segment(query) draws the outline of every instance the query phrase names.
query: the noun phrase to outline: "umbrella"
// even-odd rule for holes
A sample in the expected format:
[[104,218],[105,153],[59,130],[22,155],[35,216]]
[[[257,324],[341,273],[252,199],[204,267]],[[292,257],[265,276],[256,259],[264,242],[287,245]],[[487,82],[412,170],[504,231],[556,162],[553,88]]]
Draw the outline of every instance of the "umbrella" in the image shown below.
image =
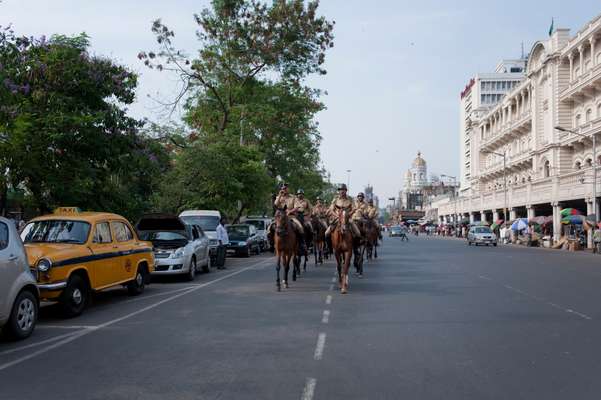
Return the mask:
[[572,208],[563,208],[560,213],[562,217],[566,217],[572,215],[581,215],[581,213],[578,209]]
[[503,224],[504,220],[503,219],[499,219],[494,223],[498,226],[499,226]]
[[532,223],[540,225],[543,225],[545,222],[547,217],[542,216],[539,216],[531,218],[530,217],[529,222]]
[[524,229],[528,227],[528,223],[527,225],[528,220],[525,218],[518,218],[512,223],[511,228],[512,230],[517,231]]
[[497,229],[499,226],[498,224],[494,223],[490,225],[490,228],[493,230]]
[[564,224],[572,224],[579,225],[583,224],[584,220],[584,217],[580,215],[569,215],[563,218],[562,217],[561,223]]

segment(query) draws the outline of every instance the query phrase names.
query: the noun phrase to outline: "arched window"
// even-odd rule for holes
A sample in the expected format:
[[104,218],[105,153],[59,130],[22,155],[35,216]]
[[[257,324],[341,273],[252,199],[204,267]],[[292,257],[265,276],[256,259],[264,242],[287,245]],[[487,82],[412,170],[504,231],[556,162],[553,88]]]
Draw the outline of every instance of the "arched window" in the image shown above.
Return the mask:
[[577,114],[575,118],[575,125],[574,125],[576,128],[580,127],[581,123],[581,115],[579,114]]
[[587,123],[591,121],[592,117],[592,109],[589,108],[586,112],[585,117],[585,122],[587,122]]
[[574,169],[577,170],[581,170],[582,166],[581,167],[581,162],[579,161],[577,161],[574,166]]
[[578,67],[576,67],[573,72],[575,78],[579,77],[580,75],[580,68]]
[[550,162],[547,160],[545,160],[543,170],[543,174],[545,178],[549,177],[550,175]]
[[592,167],[592,160],[591,158],[587,158],[585,161],[585,166],[588,167]]
[[600,102],[597,106],[597,111],[596,116],[597,118],[601,118],[601,104]]

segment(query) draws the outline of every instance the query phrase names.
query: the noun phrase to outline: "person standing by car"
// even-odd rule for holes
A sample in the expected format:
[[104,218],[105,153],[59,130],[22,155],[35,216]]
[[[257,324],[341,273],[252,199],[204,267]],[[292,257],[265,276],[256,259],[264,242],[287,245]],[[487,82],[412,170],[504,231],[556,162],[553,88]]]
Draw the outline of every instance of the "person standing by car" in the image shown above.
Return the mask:
[[229,239],[227,231],[224,226],[226,222],[225,218],[221,218],[217,227],[216,230],[217,239],[219,243],[217,251],[217,269],[225,269],[226,248],[229,243]]

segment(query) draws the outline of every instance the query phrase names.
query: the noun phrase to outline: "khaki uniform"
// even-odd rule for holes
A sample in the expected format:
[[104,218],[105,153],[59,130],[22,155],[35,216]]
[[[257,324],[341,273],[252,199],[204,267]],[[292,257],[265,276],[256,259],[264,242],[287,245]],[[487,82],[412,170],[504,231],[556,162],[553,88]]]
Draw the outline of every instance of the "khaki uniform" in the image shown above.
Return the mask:
[[320,222],[323,225],[324,229],[327,229],[327,220],[328,210],[323,204],[319,203],[312,208],[311,215],[316,217]]
[[[332,220],[332,224],[328,228],[326,232],[326,236],[330,235],[331,230],[338,222],[338,218],[337,209],[344,209],[348,213],[352,214],[354,210],[353,199],[349,196],[344,197],[336,196],[333,200],[328,210],[328,214]],[[353,232],[353,236],[360,237],[361,235],[359,230],[355,223],[351,219],[350,225]]]
[[304,215],[309,216],[311,212],[312,207],[310,203],[307,199],[303,198],[304,199],[299,199],[297,196],[295,201],[294,206],[297,210],[297,212],[303,213]]
[[368,209],[368,205],[365,201],[361,201],[357,200],[354,207],[355,210],[353,214],[352,219],[355,221],[359,221],[367,218]]
[[[285,205],[287,213],[294,210],[299,201],[297,197],[293,195],[289,194],[278,194],[274,202],[274,206],[278,209],[283,209]],[[301,234],[304,234],[304,230],[302,225],[294,213],[289,215],[291,221],[297,228]]]
[[377,221],[378,217],[379,217],[379,213],[378,209],[374,206],[369,206],[368,204],[367,213],[367,218]]

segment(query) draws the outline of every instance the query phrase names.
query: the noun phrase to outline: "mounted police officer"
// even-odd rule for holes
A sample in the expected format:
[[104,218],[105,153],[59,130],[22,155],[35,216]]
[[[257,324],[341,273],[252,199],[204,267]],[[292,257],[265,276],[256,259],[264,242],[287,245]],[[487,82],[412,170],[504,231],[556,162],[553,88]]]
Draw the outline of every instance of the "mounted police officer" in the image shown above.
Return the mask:
[[[354,210],[353,199],[347,195],[347,188],[346,184],[341,184],[338,188],[338,194],[333,200],[328,210],[328,214],[330,217],[332,222],[326,231],[326,235],[328,238],[331,232],[336,226],[338,222],[338,216],[337,211],[341,209],[346,211],[348,215],[352,217]],[[356,224],[351,219],[350,224],[352,233],[355,238],[359,238],[361,235],[359,230]]]
[[311,215],[316,217],[324,227],[324,229],[327,229],[327,218],[328,210],[323,203],[321,198],[317,196],[316,200],[316,204],[312,207]]
[[[302,199],[300,200],[296,197],[288,192],[288,184],[283,182],[280,186],[280,191],[274,202],[275,208],[281,210],[286,209],[286,212],[296,231],[301,248],[304,249],[305,243],[305,233],[304,224],[298,219],[304,219],[304,211],[306,207],[311,208],[307,201]],[[299,192],[305,193],[301,189]]]

